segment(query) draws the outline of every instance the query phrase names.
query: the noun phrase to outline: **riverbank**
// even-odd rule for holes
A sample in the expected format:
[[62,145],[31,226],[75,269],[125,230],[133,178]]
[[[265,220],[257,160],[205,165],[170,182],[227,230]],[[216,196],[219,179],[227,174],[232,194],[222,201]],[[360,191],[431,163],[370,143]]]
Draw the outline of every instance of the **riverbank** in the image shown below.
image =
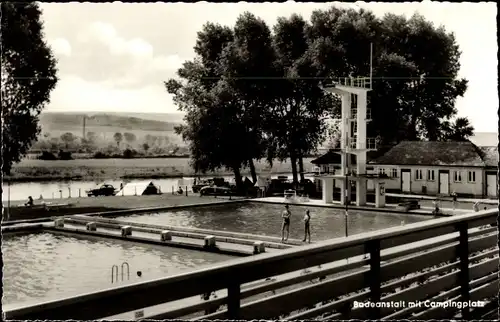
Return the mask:
[[[9,213],[9,220],[18,220],[35,219],[55,216],[114,211],[126,210],[144,208],[171,207],[191,205],[219,203],[228,200],[228,197],[201,197],[197,194],[186,196],[167,194],[160,195],[138,196],[119,196],[107,197],[85,198],[48,199],[43,201],[50,205],[62,205],[48,210],[41,208],[30,208],[22,206],[24,202],[20,201],[13,201],[8,209],[4,210],[2,220],[6,220]],[[242,199],[237,197],[232,197],[231,200]],[[37,200],[35,200],[35,206],[41,203]]]
[[[136,179],[159,179],[166,178],[199,176],[190,165],[190,159],[186,158],[144,158],[140,159],[92,159],[58,160],[51,161],[43,160],[34,160],[26,159],[14,165],[10,176],[4,176],[4,182],[29,182],[52,181],[87,180]],[[287,174],[291,173],[291,162],[276,162],[271,168],[266,162],[255,162],[255,166],[257,174]],[[208,172],[201,176],[224,176],[233,175],[233,172],[222,169],[220,171],[212,172]],[[242,175],[246,176],[250,176],[250,169],[242,169]],[[308,164],[312,158],[304,159],[304,163]]]

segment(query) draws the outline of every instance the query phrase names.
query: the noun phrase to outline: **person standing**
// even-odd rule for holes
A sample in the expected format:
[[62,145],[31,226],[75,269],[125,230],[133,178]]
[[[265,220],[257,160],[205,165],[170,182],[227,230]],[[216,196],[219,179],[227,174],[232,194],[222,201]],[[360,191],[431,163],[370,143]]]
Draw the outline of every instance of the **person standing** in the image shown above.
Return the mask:
[[457,195],[455,191],[453,191],[451,195],[452,196],[453,206],[453,211],[455,211],[457,203]]
[[[290,222],[291,212],[290,212],[288,204],[285,205],[285,209],[282,213],[282,220],[283,218],[282,227],[282,242],[287,241],[289,234]],[[285,235],[285,231],[286,233],[286,238]]]
[[310,211],[308,210],[307,209],[303,220],[304,222],[304,237],[303,242],[306,242],[306,239],[308,239],[308,243],[312,242],[311,241],[310,230]]

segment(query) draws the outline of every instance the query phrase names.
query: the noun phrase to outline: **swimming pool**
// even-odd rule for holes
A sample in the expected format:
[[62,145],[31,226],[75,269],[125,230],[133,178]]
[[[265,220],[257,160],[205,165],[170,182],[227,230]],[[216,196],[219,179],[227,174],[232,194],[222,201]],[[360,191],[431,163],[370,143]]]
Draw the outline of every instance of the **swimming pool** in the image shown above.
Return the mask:
[[[201,207],[149,214],[142,214],[113,217],[119,220],[140,223],[166,225],[238,232],[252,234],[280,237],[281,225],[281,214],[284,205],[250,202]],[[345,223],[344,210],[340,209],[319,207],[311,207],[291,205],[290,209],[291,213],[290,238],[303,239],[303,224],[302,219],[307,208],[311,211],[311,240],[323,240],[345,236]],[[349,235],[357,234],[401,225],[432,219],[430,216],[358,211],[350,210],[347,222]]]
[[[41,232],[19,235],[4,235],[2,244],[3,262],[3,304],[33,303],[45,300],[65,297],[104,289],[110,287],[139,281],[136,271],[141,271],[143,281],[167,276],[189,270],[194,270],[204,266],[234,258],[232,257],[213,253],[150,245],[144,245],[124,241],[74,237]],[[118,283],[111,284],[111,269],[113,265],[118,265]],[[127,270],[124,264],[124,282],[121,281],[121,266],[123,262],[128,262],[130,269],[130,279],[127,279]]]

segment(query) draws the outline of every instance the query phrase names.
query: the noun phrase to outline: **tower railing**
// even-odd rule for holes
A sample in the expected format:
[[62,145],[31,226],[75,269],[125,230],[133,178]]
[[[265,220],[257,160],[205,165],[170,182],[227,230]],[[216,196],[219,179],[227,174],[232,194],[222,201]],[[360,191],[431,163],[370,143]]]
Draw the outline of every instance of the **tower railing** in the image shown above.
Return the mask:
[[[377,148],[377,143],[375,138],[367,138],[366,141],[366,145],[365,149],[368,150],[376,150]],[[348,139],[348,144],[347,148],[351,150],[359,149],[359,147],[357,145],[357,137],[355,136],[352,137]]]
[[355,87],[371,89],[371,82],[370,77],[360,76],[358,77],[338,77],[332,78],[325,82],[325,86],[327,87],[333,85],[337,85]]
[[[357,108],[352,108],[350,112],[350,119],[357,119]],[[365,120],[371,120],[372,116],[371,108],[367,108],[366,111],[366,115]]]

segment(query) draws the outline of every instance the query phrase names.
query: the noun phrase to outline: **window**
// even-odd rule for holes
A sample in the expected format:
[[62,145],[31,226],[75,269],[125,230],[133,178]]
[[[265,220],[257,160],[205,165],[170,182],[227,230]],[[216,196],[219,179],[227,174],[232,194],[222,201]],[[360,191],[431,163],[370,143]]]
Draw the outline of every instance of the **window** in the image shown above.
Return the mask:
[[428,181],[435,181],[435,171],[433,170],[429,170],[428,169],[427,174]]
[[454,182],[462,182],[461,172],[459,171],[454,171]]
[[378,171],[380,175],[382,174],[386,174],[386,172],[385,168],[379,168]]
[[422,169],[417,169],[415,173],[415,179],[418,180],[423,180],[423,173]]
[[475,171],[469,171],[468,174],[468,182],[471,183],[475,183],[476,181],[475,175]]
[[395,168],[394,167],[391,171],[391,176],[395,178],[399,177],[398,176],[398,170]]

